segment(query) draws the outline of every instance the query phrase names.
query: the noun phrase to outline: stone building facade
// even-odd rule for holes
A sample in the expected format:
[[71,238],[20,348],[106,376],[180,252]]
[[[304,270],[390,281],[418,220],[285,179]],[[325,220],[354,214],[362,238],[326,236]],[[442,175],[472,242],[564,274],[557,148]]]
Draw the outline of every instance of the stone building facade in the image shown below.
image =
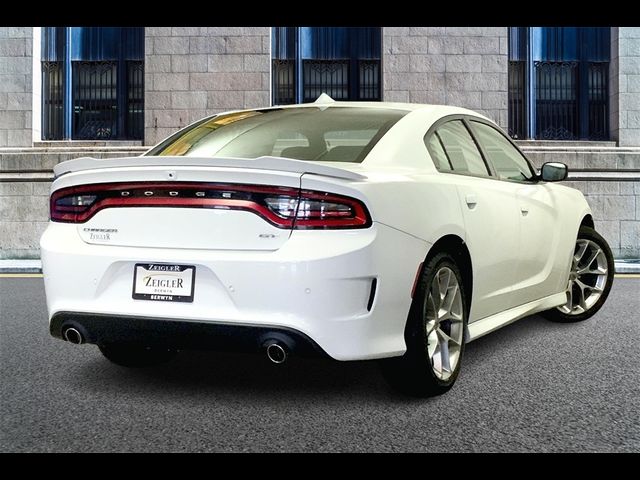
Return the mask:
[[[48,219],[47,198],[54,164],[67,159],[82,156],[109,157],[139,154],[178,129],[209,114],[232,109],[269,106],[273,100],[273,66],[274,50],[272,29],[268,27],[149,27],[144,30],[144,137],[142,141],[44,141],[41,130],[43,113],[41,57],[43,27],[0,27],[0,258],[38,258],[38,238]],[[609,241],[616,257],[640,259],[640,28],[612,27],[611,33],[608,91],[609,138],[604,141],[553,141],[523,140],[518,142],[536,165],[553,160],[566,162],[573,173],[569,183],[585,193],[594,213],[597,226]],[[503,27],[383,27],[381,31],[381,101],[453,104],[482,112],[507,129],[509,121],[509,28]]]

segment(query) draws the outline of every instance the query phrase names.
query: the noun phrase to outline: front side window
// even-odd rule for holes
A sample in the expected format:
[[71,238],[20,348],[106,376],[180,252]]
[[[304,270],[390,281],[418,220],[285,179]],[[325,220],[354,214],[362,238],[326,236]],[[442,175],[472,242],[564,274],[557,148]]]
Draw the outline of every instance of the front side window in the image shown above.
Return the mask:
[[529,164],[522,154],[496,129],[486,124],[474,121],[471,121],[472,128],[487,158],[493,165],[500,179],[525,182],[530,181],[534,178],[534,173]]
[[438,128],[432,138],[437,135],[443,146],[453,171],[457,173],[484,176],[490,176],[487,167],[473,139],[464,124],[461,120],[454,120],[444,124]]
[[177,133],[150,151],[147,155],[255,158],[262,156],[274,156],[311,161],[344,162],[360,163],[385,132],[408,112],[402,110],[341,107],[320,108],[304,107],[247,111],[215,116]]

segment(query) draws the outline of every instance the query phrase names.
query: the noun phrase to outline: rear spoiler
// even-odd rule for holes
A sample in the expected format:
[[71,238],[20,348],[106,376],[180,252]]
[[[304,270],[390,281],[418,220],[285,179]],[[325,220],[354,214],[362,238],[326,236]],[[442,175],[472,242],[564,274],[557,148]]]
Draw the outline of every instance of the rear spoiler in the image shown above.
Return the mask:
[[222,158],[214,157],[210,158],[182,156],[140,156],[132,157],[99,159],[86,157],[65,161],[55,166],[53,170],[56,178],[67,173],[97,169],[149,166],[160,166],[170,168],[178,166],[217,167],[223,167],[257,169],[289,172],[302,174],[306,173],[357,181],[366,179],[366,176],[355,172],[337,167],[324,165],[312,162],[280,157],[264,156],[253,159],[235,158]]

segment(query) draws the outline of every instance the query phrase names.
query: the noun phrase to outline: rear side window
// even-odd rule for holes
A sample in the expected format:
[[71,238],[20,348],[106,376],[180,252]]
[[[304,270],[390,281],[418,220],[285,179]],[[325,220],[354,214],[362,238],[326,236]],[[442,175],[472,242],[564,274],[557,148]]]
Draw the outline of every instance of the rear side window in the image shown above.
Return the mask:
[[461,120],[453,120],[439,127],[431,138],[437,136],[440,140],[453,171],[457,173],[485,176],[489,176],[489,172],[485,163],[476,145],[469,132]]
[[448,158],[440,140],[437,133],[432,134],[427,142],[427,147],[433,161],[437,169],[443,171],[452,171],[452,166]]

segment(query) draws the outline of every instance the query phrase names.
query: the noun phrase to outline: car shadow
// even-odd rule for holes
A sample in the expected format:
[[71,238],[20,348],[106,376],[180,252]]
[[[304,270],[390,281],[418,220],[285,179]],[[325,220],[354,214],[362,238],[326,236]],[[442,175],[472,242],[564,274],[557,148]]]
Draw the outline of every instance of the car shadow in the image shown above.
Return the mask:
[[[88,359],[71,368],[80,370],[65,378],[77,388],[108,389],[155,389],[157,394],[167,391],[184,393],[206,391],[217,394],[231,393],[235,395],[286,396],[364,396],[405,403],[425,400],[419,400],[399,394],[389,388],[381,375],[377,361],[338,362],[328,359],[293,357],[283,365],[271,364],[264,355],[197,351],[182,351],[174,360],[161,366],[133,369],[116,366],[104,359],[95,347]],[[463,371],[472,370],[488,356],[500,355],[503,349],[513,348],[513,342],[527,342],[541,334],[541,330],[562,327],[534,315],[516,322],[467,345],[464,360]]]

